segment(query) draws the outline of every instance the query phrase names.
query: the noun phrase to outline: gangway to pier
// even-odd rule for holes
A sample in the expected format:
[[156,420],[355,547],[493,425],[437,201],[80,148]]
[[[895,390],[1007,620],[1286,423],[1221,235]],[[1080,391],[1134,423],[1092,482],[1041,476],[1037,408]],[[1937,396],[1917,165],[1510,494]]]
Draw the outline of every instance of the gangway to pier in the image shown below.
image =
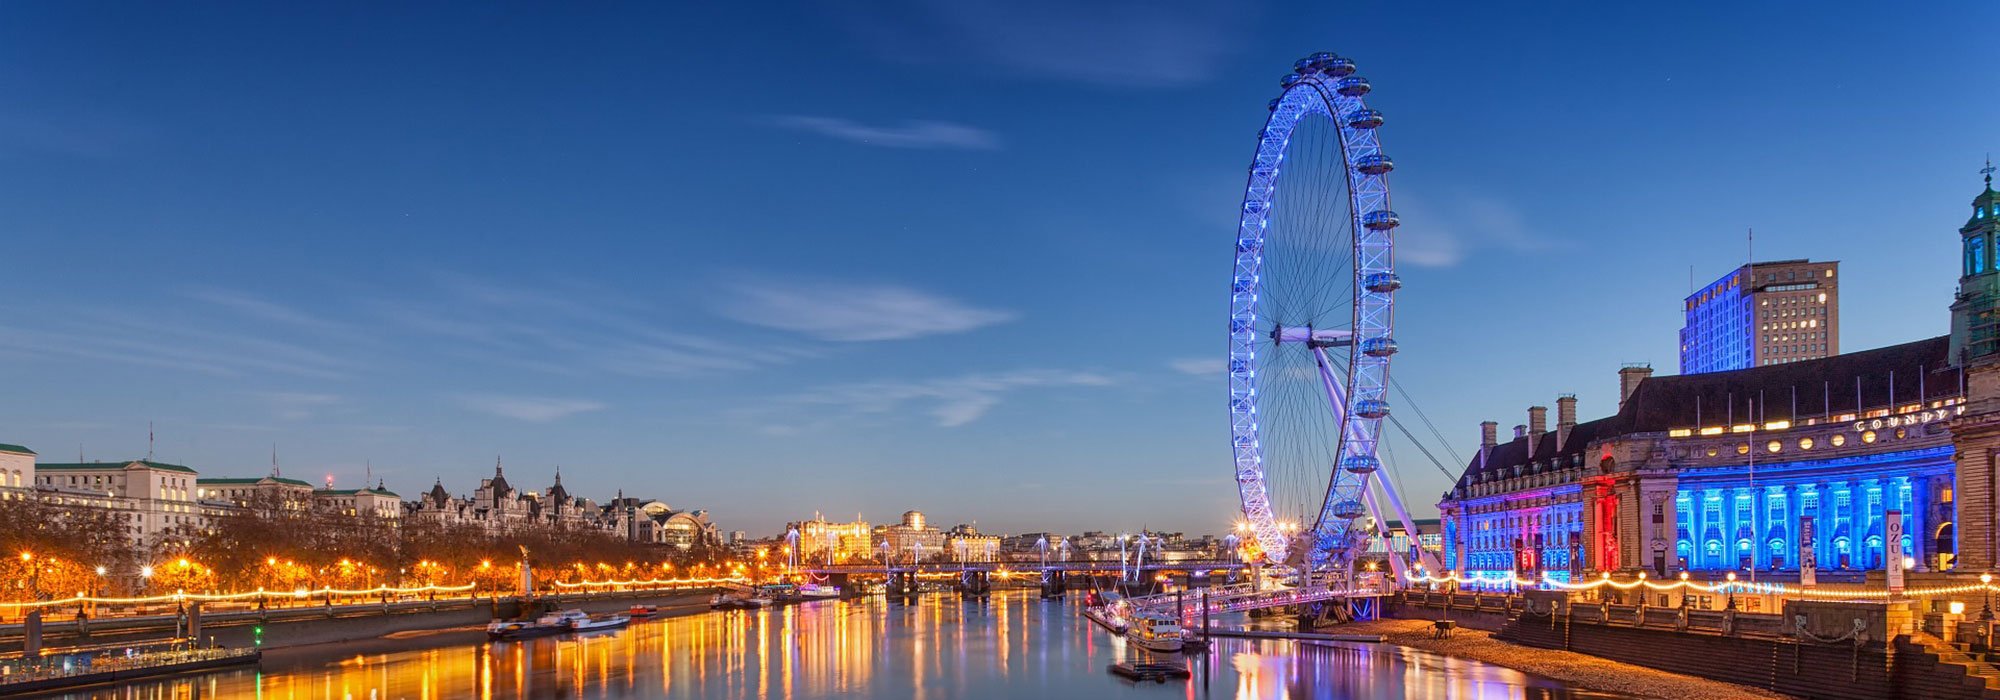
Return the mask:
[[[1206,607],[1210,614],[1245,612],[1252,610],[1310,604],[1336,600],[1383,597],[1392,594],[1384,585],[1354,584],[1343,582],[1328,582],[1296,587],[1278,587],[1259,590],[1247,584],[1206,589]],[[1136,609],[1163,614],[1177,614],[1185,620],[1198,619],[1202,613],[1202,600],[1196,590],[1181,593],[1156,595],[1128,599],[1128,604]]]

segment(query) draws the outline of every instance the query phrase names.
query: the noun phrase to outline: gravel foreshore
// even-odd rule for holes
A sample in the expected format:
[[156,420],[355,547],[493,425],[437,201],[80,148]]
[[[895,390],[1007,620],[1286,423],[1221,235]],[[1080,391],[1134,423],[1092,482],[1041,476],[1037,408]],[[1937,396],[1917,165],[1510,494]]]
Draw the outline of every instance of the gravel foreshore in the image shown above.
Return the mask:
[[1433,639],[1430,620],[1383,619],[1344,624],[1324,631],[1361,634],[1382,634],[1386,643],[1475,660],[1557,680],[1576,688],[1633,697],[1681,700],[1696,698],[1719,700],[1789,698],[1793,697],[1756,688],[1652,669],[1573,652],[1533,648],[1494,639],[1489,632],[1463,628],[1456,629],[1448,639]]

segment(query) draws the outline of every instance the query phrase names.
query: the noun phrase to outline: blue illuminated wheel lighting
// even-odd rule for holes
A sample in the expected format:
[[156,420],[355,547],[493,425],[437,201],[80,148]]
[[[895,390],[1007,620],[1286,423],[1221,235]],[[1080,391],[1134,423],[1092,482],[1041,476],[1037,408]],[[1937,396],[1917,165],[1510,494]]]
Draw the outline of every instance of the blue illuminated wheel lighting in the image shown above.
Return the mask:
[[1349,60],[1322,51],[1302,58],[1280,82],[1281,94],[1268,105],[1268,118],[1259,131],[1241,206],[1231,287],[1228,376],[1234,470],[1247,528],[1271,561],[1319,568],[1345,565],[1339,559],[1363,533],[1356,523],[1367,516],[1369,481],[1382,465],[1376,454],[1381,421],[1391,412],[1387,398],[1389,361],[1398,348],[1393,336],[1393,293],[1403,285],[1393,266],[1393,240],[1402,222],[1391,207],[1387,178],[1395,163],[1383,152],[1377,136],[1387,117],[1364,104],[1373,87]]

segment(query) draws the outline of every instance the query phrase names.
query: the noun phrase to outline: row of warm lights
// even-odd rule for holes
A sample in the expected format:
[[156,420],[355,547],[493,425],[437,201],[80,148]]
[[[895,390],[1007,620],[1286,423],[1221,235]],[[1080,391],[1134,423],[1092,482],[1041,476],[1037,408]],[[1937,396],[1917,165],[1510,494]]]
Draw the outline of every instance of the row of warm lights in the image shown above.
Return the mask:
[[[143,565],[140,569],[140,577],[145,578],[151,578],[155,573],[155,568],[151,565]],[[200,568],[185,558],[177,559],[176,565],[181,569]],[[20,562],[29,563],[35,560],[35,554],[23,551],[18,555]],[[110,572],[105,565],[98,565],[93,568],[96,575],[104,576]],[[60,562],[59,558],[49,557],[45,560],[51,563]]]
[[743,576],[731,576],[727,577],[670,579],[586,581],[574,583],[556,581],[555,586],[567,588],[610,587],[619,586],[651,586],[708,585],[720,583],[732,583],[747,584],[752,580]]
[[[1727,572],[1724,583],[1706,584],[1689,581],[1688,572],[1681,572],[1677,581],[1665,584],[1649,580],[1644,572],[1639,573],[1637,579],[1627,582],[1613,581],[1609,572],[1604,572],[1599,579],[1581,583],[1562,582],[1546,574],[1541,582],[1515,576],[1486,577],[1482,576],[1463,577],[1453,574],[1437,577],[1426,574],[1408,577],[1415,583],[1460,583],[1495,586],[1510,585],[1525,587],[1547,585],[1567,590],[1592,590],[1607,586],[1621,590],[1630,590],[1643,586],[1652,590],[1665,591],[1689,588],[1710,593],[1734,591],[1748,593],[1786,595],[1805,598],[1860,599],[1885,597],[1885,591],[1857,590],[1808,590],[1784,584],[1738,582],[1735,572]],[[1986,591],[2000,594],[2000,587],[1992,586],[1992,574],[1980,574],[1980,584],[1908,589],[1899,594],[1906,597],[1929,597]]]
[[436,592],[464,592],[473,589],[475,584],[456,586],[429,585],[418,587],[400,587],[380,586],[370,589],[344,589],[324,588],[313,590],[301,588],[290,592],[257,590],[252,592],[221,594],[206,594],[181,592],[144,597],[101,597],[81,595],[63,599],[15,603],[11,602],[0,602],[0,608],[34,608],[84,603],[99,604],[136,604],[191,601],[196,602],[220,602],[248,600],[288,595],[297,598],[324,595],[355,596],[418,594]]
[[[1892,412],[1888,409],[1877,409],[1868,413],[1866,418],[1852,412],[1832,417],[1825,423],[1829,425],[1859,420],[1854,427],[1855,431],[1913,425],[1939,420],[1964,413],[1962,408],[1947,408],[1960,401],[1953,400],[1931,401],[1929,410],[1922,403],[1898,407]],[[1726,426],[1710,426],[1698,428],[1676,428],[1669,431],[1669,437],[1712,436],[1728,433],[1747,433],[1759,431],[1780,431],[1793,427],[1790,420],[1778,420],[1763,423],[1761,429],[1757,423],[1738,424]],[[1905,419],[1902,414],[1918,413]]]

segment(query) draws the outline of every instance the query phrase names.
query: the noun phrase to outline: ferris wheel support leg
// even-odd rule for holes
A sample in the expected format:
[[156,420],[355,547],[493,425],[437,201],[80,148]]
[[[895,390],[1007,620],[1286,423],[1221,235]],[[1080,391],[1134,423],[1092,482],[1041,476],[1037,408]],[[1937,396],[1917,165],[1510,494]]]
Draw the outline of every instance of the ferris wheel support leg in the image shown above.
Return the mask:
[[1397,526],[1401,529],[1410,542],[1416,543],[1419,560],[1427,573],[1435,575],[1443,570],[1441,563],[1431,552],[1423,548],[1413,521],[1392,484],[1386,477],[1380,480],[1383,491],[1390,506],[1397,518]]
[[[1370,514],[1379,525],[1387,522],[1382,513],[1373,489],[1369,484],[1373,480],[1372,475],[1363,477],[1362,493],[1364,502]],[[1384,548],[1387,553],[1393,579],[1399,584],[1405,580],[1408,565],[1403,555],[1385,542]],[[1362,539],[1355,545],[1357,554],[1363,551],[1375,533],[1369,533],[1371,537]]]

